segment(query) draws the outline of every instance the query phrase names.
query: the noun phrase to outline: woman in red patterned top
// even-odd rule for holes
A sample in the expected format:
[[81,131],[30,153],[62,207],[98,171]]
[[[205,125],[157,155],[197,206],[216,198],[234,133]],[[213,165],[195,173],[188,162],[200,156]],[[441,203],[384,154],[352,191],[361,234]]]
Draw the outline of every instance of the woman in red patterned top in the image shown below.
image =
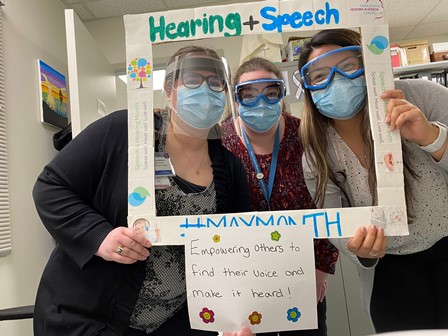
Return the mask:
[[[235,77],[235,94],[239,113],[238,122],[241,126],[241,131],[236,132],[234,120],[228,119],[222,126],[222,141],[224,146],[240,158],[248,172],[252,206],[255,211],[269,211],[307,209],[315,207],[304,181],[301,162],[303,148],[300,141],[299,130],[300,120],[287,113],[282,112],[282,99],[285,94],[285,87],[281,73],[272,62],[262,58],[253,58],[240,65]],[[279,332],[281,336],[291,335],[310,336],[327,336],[326,319],[326,307],[325,296],[327,275],[334,273],[339,251],[326,239],[315,239],[315,257],[318,307],[318,329],[310,330]],[[275,335],[278,333],[269,333],[264,335]]]

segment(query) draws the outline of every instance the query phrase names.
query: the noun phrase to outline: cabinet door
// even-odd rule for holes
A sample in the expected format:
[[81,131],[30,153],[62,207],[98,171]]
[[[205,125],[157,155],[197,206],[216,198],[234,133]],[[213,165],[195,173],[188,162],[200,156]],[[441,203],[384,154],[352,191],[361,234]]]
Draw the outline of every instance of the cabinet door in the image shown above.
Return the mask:
[[327,320],[328,336],[363,336],[373,334],[373,329],[370,320],[366,315],[361,305],[360,290],[360,283],[356,267],[345,255],[341,254],[339,258],[335,275],[329,277],[328,284],[328,288],[326,297],[327,303]]

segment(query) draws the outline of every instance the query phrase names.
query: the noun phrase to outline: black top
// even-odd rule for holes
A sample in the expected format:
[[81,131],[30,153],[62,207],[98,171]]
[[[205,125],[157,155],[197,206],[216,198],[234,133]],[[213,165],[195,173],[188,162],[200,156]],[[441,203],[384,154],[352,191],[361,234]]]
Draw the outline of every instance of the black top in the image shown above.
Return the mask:
[[[139,262],[129,265],[106,261],[95,254],[107,234],[117,226],[127,226],[127,198],[128,166],[127,112],[123,110],[109,114],[90,125],[70,142],[44,169],[35,184],[33,194],[37,210],[45,226],[57,243],[44,270],[36,298],[34,317],[34,336],[76,335],[124,335],[145,275],[145,262]],[[250,211],[250,201],[246,174],[239,160],[221,146],[220,140],[209,140],[209,154],[212,162],[213,176],[216,191],[217,213],[228,213]]]

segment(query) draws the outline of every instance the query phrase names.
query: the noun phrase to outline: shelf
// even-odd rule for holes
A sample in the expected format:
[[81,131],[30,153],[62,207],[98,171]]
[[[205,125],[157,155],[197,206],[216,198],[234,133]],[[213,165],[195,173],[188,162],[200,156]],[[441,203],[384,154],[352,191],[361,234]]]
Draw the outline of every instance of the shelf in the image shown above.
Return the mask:
[[398,75],[411,73],[416,72],[420,72],[428,70],[439,70],[448,69],[448,61],[441,61],[437,62],[434,62],[423,64],[405,66],[397,67],[393,68],[393,71],[394,75]]

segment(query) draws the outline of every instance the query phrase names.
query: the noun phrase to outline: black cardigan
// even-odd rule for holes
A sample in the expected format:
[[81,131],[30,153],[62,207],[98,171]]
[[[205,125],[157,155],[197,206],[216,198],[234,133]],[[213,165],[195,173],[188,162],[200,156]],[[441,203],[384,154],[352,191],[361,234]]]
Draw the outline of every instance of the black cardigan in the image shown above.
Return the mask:
[[[127,226],[127,198],[128,166],[127,111],[123,110],[112,113],[91,124],[68,144],[42,171],[33,189],[33,196],[37,210],[45,226],[57,243],[43,272],[36,299],[34,317],[34,336],[124,335],[145,275],[145,262],[139,262],[129,265],[106,261],[95,254],[107,234],[117,226]],[[221,145],[220,140],[209,140],[209,149],[217,198],[217,213],[228,213],[250,211],[250,200],[245,170],[238,159]]]

